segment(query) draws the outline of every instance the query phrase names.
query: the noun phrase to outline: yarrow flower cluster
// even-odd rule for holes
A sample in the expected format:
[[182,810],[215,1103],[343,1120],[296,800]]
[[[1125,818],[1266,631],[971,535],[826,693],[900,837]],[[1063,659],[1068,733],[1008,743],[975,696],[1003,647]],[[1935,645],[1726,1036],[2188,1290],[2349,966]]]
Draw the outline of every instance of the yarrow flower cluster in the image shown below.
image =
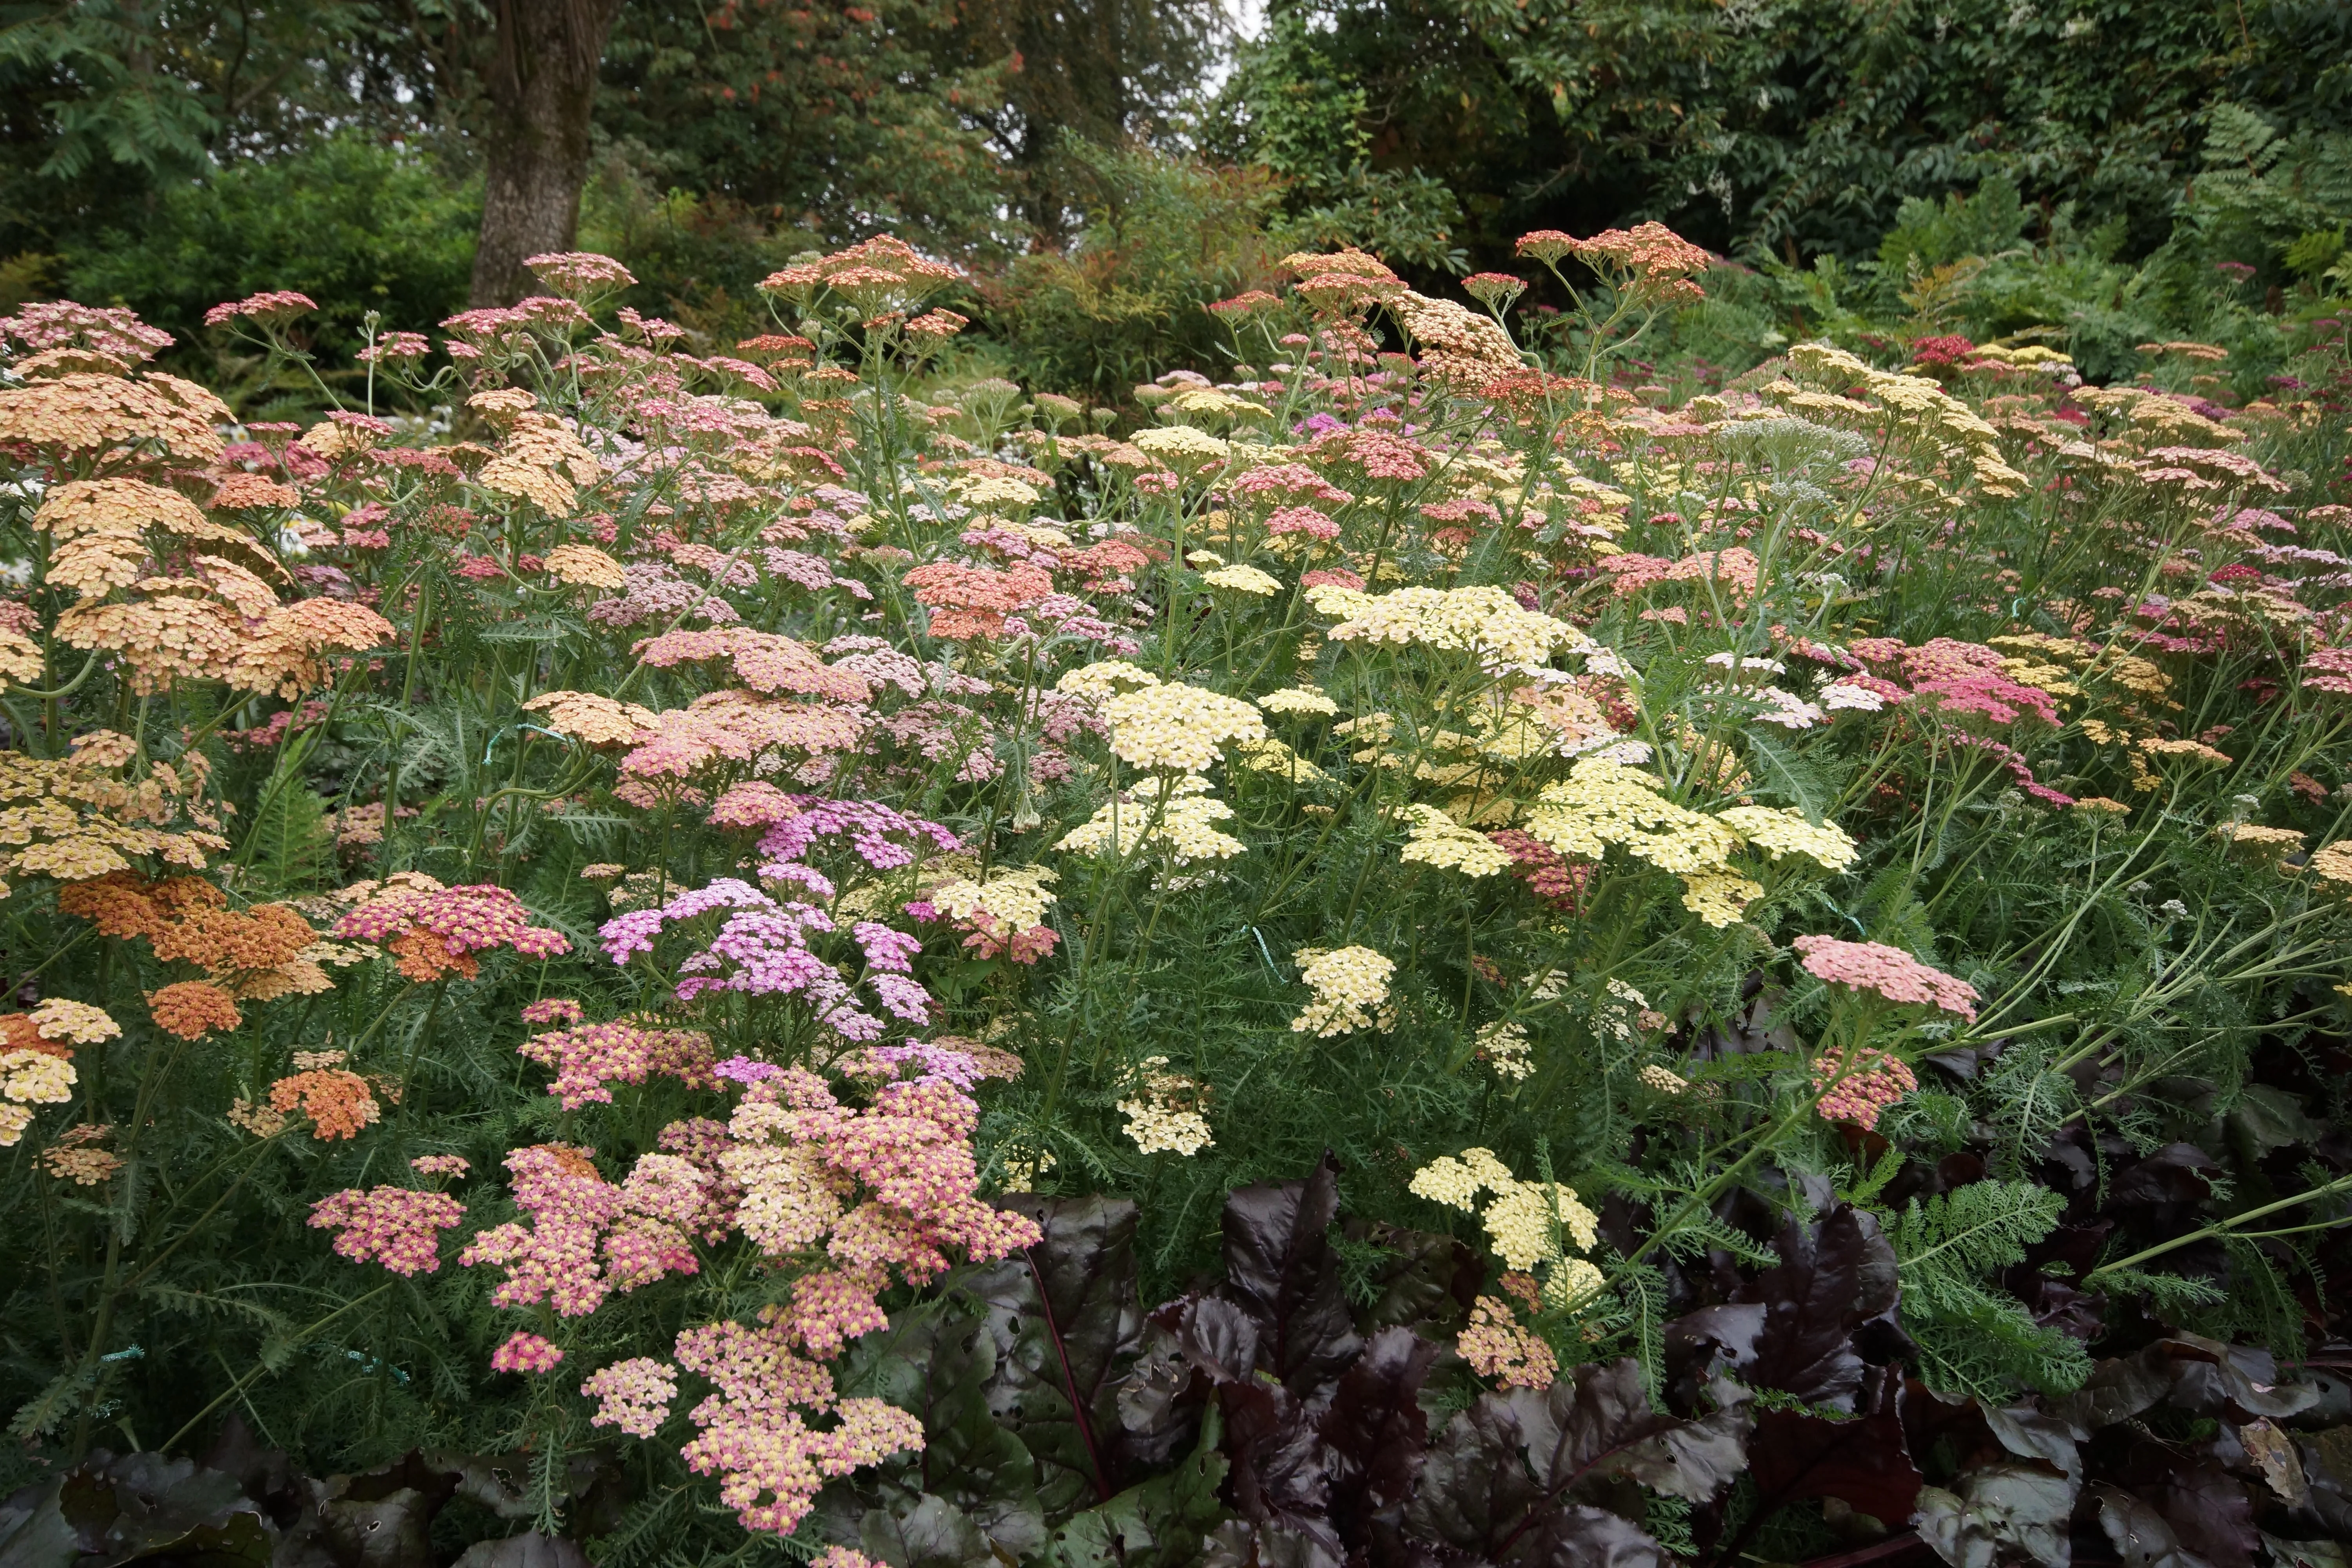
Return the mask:
[[1363,945],[1332,950],[1300,948],[1292,954],[1301,972],[1301,981],[1312,990],[1315,998],[1291,1022],[1292,1030],[1325,1037],[1375,1026],[1384,1034],[1395,1028],[1397,1015],[1388,986],[1396,968],[1393,961]]
[[333,1251],[352,1261],[378,1261],[392,1272],[406,1277],[439,1271],[438,1236],[463,1219],[463,1205],[447,1194],[380,1185],[371,1189],[346,1189],[316,1201],[308,1222],[310,1227],[337,1231]]
[[565,1352],[543,1337],[525,1331],[516,1331],[499,1346],[490,1358],[491,1370],[500,1373],[543,1373],[552,1371],[564,1358]]
[[1891,1054],[1864,1046],[1849,1051],[1823,1055],[1812,1061],[1810,1070],[1818,1099],[1815,1110],[1826,1121],[1852,1121],[1866,1131],[1874,1130],[1884,1110],[1919,1087],[1913,1068]]
[[1598,1271],[1588,1260],[1568,1257],[1567,1246],[1588,1250],[1598,1239],[1598,1218],[1565,1184],[1520,1182],[1490,1149],[1471,1147],[1456,1156],[1443,1156],[1417,1170],[1407,1187],[1413,1194],[1469,1214],[1480,1214],[1476,1199],[1481,1192],[1493,1194],[1481,1216],[1495,1253],[1511,1269],[1524,1271],[1545,1268],[1543,1297],[1549,1304],[1561,1305],[1584,1299],[1602,1283]]
[[402,873],[380,884],[361,883],[343,891],[360,902],[332,928],[335,937],[377,943],[397,957],[399,972],[412,980],[429,982],[455,974],[470,980],[478,974],[478,953],[503,947],[528,957],[552,957],[571,952],[571,942],[560,931],[530,924],[530,914],[510,890],[489,883],[450,888],[419,873]]
[[1067,833],[1054,847],[1056,850],[1128,856],[1141,847],[1162,847],[1174,866],[1229,858],[1245,852],[1245,844],[1214,826],[1234,817],[1231,807],[1211,795],[1208,782],[1197,775],[1139,779],[1122,800],[1116,797],[1097,809],[1090,820]]
[[599,1401],[598,1410],[589,1418],[592,1426],[614,1427],[639,1438],[651,1438],[667,1417],[677,1391],[676,1370],[651,1357],[635,1357],[611,1364],[583,1381],[581,1394]]
[[1157,1055],[1145,1058],[1138,1066],[1135,1092],[1114,1107],[1127,1119],[1126,1133],[1144,1154],[1171,1152],[1188,1158],[1214,1144],[1212,1130],[1202,1110],[1207,1100],[1207,1089],[1191,1079],[1167,1071],[1169,1058]]
[[1973,985],[1921,963],[1904,951],[1878,942],[1847,941],[1822,935],[1803,935],[1792,943],[1805,970],[1821,980],[1870,992],[1895,1003],[1933,1006],[1973,1022],[1979,995]]
[[1457,1338],[1456,1350],[1479,1375],[1498,1382],[1507,1388],[1543,1389],[1549,1387],[1559,1373],[1558,1358],[1542,1338],[1520,1326],[1507,1301],[1481,1294],[1474,1303],[1469,1323]]

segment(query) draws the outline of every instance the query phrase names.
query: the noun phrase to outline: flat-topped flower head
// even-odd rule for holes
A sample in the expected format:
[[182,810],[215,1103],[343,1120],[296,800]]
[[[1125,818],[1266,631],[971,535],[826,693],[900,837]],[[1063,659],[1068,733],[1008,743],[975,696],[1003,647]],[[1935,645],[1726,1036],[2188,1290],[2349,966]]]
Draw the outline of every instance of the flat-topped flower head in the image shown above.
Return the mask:
[[1187,773],[1203,772],[1216,761],[1223,744],[1263,740],[1266,733],[1262,715],[1253,704],[1190,685],[1158,684],[1111,697],[1100,704],[1100,713],[1110,728],[1110,749],[1123,760],[1136,767]]
[[1823,935],[1803,935],[1792,943],[1805,970],[1821,980],[1870,992],[1894,1002],[1933,1006],[1968,1020],[1974,1020],[1979,992],[1969,984],[1924,963],[1899,949],[1874,942],[1852,942]]

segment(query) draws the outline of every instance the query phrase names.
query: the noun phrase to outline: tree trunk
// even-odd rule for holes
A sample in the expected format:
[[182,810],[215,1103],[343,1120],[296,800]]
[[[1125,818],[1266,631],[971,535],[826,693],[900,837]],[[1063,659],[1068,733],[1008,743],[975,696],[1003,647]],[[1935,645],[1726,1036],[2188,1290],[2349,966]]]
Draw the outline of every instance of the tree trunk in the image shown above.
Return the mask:
[[621,0],[493,0],[497,44],[485,85],[490,107],[485,134],[487,160],[484,207],[470,289],[471,306],[508,305],[537,289],[524,259],[532,255],[571,249],[575,243],[581,197],[590,155],[590,126],[601,57]]

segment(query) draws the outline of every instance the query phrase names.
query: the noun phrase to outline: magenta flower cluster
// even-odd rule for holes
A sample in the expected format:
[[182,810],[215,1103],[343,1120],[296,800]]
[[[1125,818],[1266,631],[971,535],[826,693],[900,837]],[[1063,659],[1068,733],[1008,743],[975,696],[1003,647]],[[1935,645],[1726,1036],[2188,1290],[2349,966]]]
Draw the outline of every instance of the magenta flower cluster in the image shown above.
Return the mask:
[[[310,1227],[336,1230],[333,1252],[353,1261],[375,1260],[402,1277],[438,1272],[438,1234],[457,1225],[463,1217],[463,1205],[448,1194],[380,1185],[371,1189],[344,1189],[316,1201],[309,1221]],[[429,1160],[457,1159],[453,1156],[425,1156]],[[458,1158],[459,1174],[465,1163]]]
[[493,1352],[490,1363],[493,1371],[503,1373],[545,1373],[553,1370],[564,1358],[565,1352],[543,1337],[525,1331],[516,1331]]
[[[625,912],[604,924],[598,935],[606,954],[617,964],[651,949],[664,925],[721,910],[731,910],[710,942],[679,963],[676,994],[682,1003],[713,991],[800,997],[824,1026],[846,1040],[877,1040],[886,1028],[881,1019],[859,1005],[849,983],[809,945],[809,933],[835,934],[837,926],[824,910],[798,900],[782,903],[739,879],[722,878],[654,909]],[[932,1000],[910,972],[920,940],[872,921],[855,922],[849,933],[866,961],[863,983],[890,1016],[919,1026],[930,1021]],[[763,876],[791,870],[816,875],[793,862],[762,868]]]

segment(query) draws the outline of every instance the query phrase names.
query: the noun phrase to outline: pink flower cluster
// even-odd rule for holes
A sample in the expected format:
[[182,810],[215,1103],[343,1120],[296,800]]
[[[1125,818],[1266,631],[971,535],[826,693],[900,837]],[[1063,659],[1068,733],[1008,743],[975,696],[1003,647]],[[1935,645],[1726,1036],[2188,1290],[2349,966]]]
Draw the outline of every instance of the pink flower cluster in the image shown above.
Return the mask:
[[1824,935],[1801,935],[1793,941],[1803,968],[1821,980],[1871,991],[1893,1002],[1931,1005],[1973,1022],[1979,993],[1969,984],[1923,963],[1900,949],[1876,942],[1846,941]]
[[[898,1453],[925,1446],[920,1419],[876,1398],[835,1399],[831,1377],[824,1367],[796,1356],[774,1321],[778,1309],[765,1309],[759,1328],[725,1321],[682,1332],[674,1348],[679,1364],[709,1379],[715,1390],[688,1413],[701,1433],[680,1450],[691,1470],[721,1476],[720,1495],[746,1529],[789,1536],[806,1515],[824,1482]],[[807,1416],[830,1411],[838,1420],[830,1431],[812,1428]]]
[[613,1426],[639,1438],[651,1438],[667,1417],[677,1393],[677,1370],[650,1357],[635,1357],[611,1364],[583,1382],[581,1393],[600,1402],[598,1410],[589,1420],[593,1426]]
[[962,1053],[887,1047],[866,1055],[870,1064],[887,1070],[910,1065],[927,1069],[912,1079],[886,1083],[865,1110],[842,1105],[823,1079],[799,1067],[774,1072],[750,1087],[730,1126],[735,1143],[719,1162],[743,1187],[736,1221],[743,1233],[773,1257],[788,1257],[823,1241],[832,1267],[801,1278],[783,1329],[788,1337],[822,1358],[885,1321],[876,1297],[895,1273],[910,1285],[926,1282],[949,1268],[950,1247],[977,1260],[999,1258],[1035,1241],[1034,1224],[981,1201],[970,1140],[979,1109],[944,1068],[979,1070]]
[[625,1019],[550,1031],[536,1036],[517,1048],[521,1056],[557,1072],[548,1089],[568,1111],[588,1103],[612,1103],[611,1083],[641,1084],[655,1074],[674,1078],[691,1088],[709,1089],[719,1087],[710,1071],[713,1057],[709,1038],[698,1031],[647,1027]]
[[626,1292],[669,1274],[690,1275],[699,1272],[688,1231],[707,1222],[711,1173],[692,1160],[668,1153],[646,1154],[620,1186],[604,1182],[584,1152],[561,1143],[515,1149],[507,1158],[516,1205],[532,1217],[530,1227],[512,1221],[480,1233],[459,1256],[460,1264],[502,1266],[508,1278],[493,1290],[492,1301],[502,1308],[549,1303],[560,1317],[581,1317],[598,1310],[613,1288]]
[[564,1358],[564,1352],[544,1338],[529,1332],[517,1331],[493,1352],[490,1363],[493,1371],[502,1373],[544,1373],[552,1371]]
[[584,1016],[581,1003],[568,998],[546,998],[526,1005],[520,1011],[521,1020],[530,1024],[576,1024]]
[[473,953],[504,946],[526,957],[559,956],[572,950],[569,940],[561,931],[531,925],[530,913],[511,891],[495,885],[480,884],[433,889],[413,887],[386,887],[337,921],[332,933],[341,940],[371,942],[389,947],[403,957],[402,972],[415,978],[437,978],[436,970],[452,970],[470,976],[474,971]]
[[318,1200],[312,1207],[309,1226],[339,1231],[333,1245],[334,1253],[355,1262],[377,1260],[392,1272],[406,1277],[439,1270],[438,1235],[459,1223],[465,1211],[457,1200],[447,1194],[380,1185],[371,1189],[345,1189]]
[[1889,1054],[1866,1046],[1849,1055],[1824,1056],[1811,1063],[1811,1073],[1816,1092],[1824,1090],[1815,1108],[1824,1121],[1854,1122],[1866,1131],[1874,1130],[1882,1111],[1918,1087],[1913,1068]]
[[463,1178],[470,1173],[470,1162],[463,1156],[453,1154],[430,1154],[415,1157],[410,1161],[411,1168],[422,1174]]
[[316,302],[304,294],[290,290],[273,290],[256,294],[239,301],[216,304],[206,310],[203,321],[206,326],[217,326],[241,318],[269,323],[280,322],[316,310]]
[[1039,566],[1024,561],[1006,570],[950,563],[931,563],[908,570],[903,581],[915,591],[916,601],[930,608],[929,634],[941,640],[964,641],[993,637],[1004,632],[1006,617],[1053,593],[1052,576]]

